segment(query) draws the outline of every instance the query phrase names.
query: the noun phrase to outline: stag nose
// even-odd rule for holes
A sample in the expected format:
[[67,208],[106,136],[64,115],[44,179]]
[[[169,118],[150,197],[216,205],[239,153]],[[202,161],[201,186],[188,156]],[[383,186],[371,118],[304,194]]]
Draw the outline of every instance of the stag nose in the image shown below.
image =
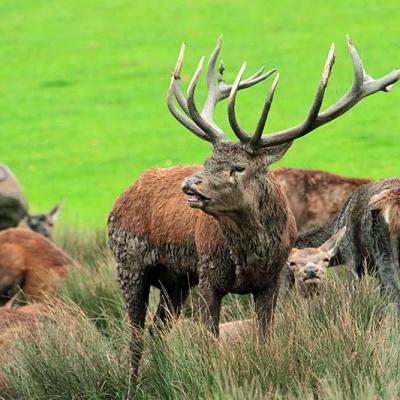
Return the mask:
[[199,185],[202,181],[200,177],[195,175],[193,176],[187,177],[185,178],[183,183],[182,186],[183,191],[187,190],[196,185]]
[[312,265],[308,265],[304,270],[305,275],[309,278],[313,278],[317,277],[317,270],[316,266]]

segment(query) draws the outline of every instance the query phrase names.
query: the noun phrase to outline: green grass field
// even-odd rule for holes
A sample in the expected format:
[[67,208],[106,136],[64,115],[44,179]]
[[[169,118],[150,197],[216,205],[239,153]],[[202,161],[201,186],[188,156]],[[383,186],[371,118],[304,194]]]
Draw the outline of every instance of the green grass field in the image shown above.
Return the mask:
[[[149,167],[201,163],[210,152],[208,146],[188,132],[175,121],[166,108],[165,97],[169,79],[181,42],[185,40],[188,46],[184,73],[187,81],[201,56],[210,53],[220,32],[225,38],[222,56],[225,62],[227,81],[233,80],[243,60],[247,61],[249,74],[262,64],[279,68],[281,79],[267,131],[289,126],[303,119],[312,99],[331,41],[337,44],[337,60],[325,104],[329,104],[342,95],[351,83],[352,72],[344,35],[350,33],[358,47],[370,74],[377,77],[400,65],[400,9],[397,1],[329,1],[320,2],[284,0],[279,2],[249,1],[153,2],[117,0],[56,1],[3,0],[0,5],[0,96],[1,162],[7,163],[16,173],[22,183],[34,211],[45,210],[61,198],[66,199],[62,223],[102,226],[115,198],[143,171]],[[400,143],[399,87],[391,93],[375,95],[365,100],[347,115],[297,142],[281,164],[288,166],[317,167],[344,174],[377,178],[400,174],[398,151]],[[240,121],[249,131],[254,126],[269,83],[266,83],[239,96]],[[221,104],[216,117],[223,127],[228,128],[225,107]],[[199,101],[205,93],[200,91]]]

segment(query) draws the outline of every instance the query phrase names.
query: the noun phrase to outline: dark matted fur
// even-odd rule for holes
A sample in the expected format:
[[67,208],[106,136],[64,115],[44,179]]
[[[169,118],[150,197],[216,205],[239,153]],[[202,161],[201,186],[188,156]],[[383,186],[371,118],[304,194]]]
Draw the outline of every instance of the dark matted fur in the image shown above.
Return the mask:
[[299,248],[310,247],[318,247],[334,233],[346,225],[346,232],[339,245],[338,256],[333,259],[332,265],[338,265],[345,264],[348,269],[350,278],[353,283],[367,271],[378,275],[383,289],[387,290],[400,308],[400,290],[398,276],[400,269],[399,262],[400,240],[400,178],[389,178],[358,187],[348,199],[336,217],[327,224],[309,231],[299,237],[294,246]]
[[297,229],[301,232],[316,226],[324,224],[337,214],[350,194],[361,185],[371,182],[371,179],[364,179],[341,176],[324,171],[293,168],[280,168],[272,172],[279,183],[281,184],[288,199],[290,208],[294,215],[297,225]]
[[[228,143],[224,142],[215,147],[212,157],[207,160],[201,170],[196,166],[184,166],[167,169],[152,169],[145,172],[116,202],[109,217],[109,233],[110,245],[117,261],[118,276],[133,327],[143,328],[150,285],[163,289],[156,315],[156,322],[164,322],[166,309],[177,314],[191,286],[198,284],[202,307],[201,311],[203,322],[217,335],[221,298],[228,293],[253,293],[261,333],[265,336],[276,304],[279,276],[296,236],[295,221],[288,208],[287,200],[272,174],[266,172],[266,166],[280,158],[290,145],[276,146],[276,154],[271,150],[251,154],[245,151],[240,143]],[[182,183],[187,176],[185,186],[212,197],[211,201],[197,209],[188,207],[188,198],[181,190]],[[132,361],[133,373],[136,374],[140,355],[136,351]],[[245,167],[244,173],[235,170],[238,164]]]

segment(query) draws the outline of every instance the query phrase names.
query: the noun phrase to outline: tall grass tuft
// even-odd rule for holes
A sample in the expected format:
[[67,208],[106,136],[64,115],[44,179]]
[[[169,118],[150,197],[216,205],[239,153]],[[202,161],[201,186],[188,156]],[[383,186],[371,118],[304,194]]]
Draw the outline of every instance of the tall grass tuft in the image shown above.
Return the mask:
[[[380,292],[375,279],[366,277],[354,292],[350,292],[342,275],[332,271],[325,295],[306,300],[293,292],[279,299],[274,334],[267,342],[260,342],[253,331],[238,341],[229,343],[215,341],[205,329],[191,318],[184,318],[174,323],[170,330],[145,335],[145,348],[135,395],[135,399],[294,399],[298,398],[311,399],[391,399],[400,397],[400,385],[398,378],[400,371],[400,328],[394,306]],[[57,309],[30,335],[24,335],[4,354],[2,368],[7,384],[0,392],[0,397],[7,399],[125,399],[128,393],[129,381],[129,329],[124,307],[116,281],[113,263],[106,253],[99,258],[95,243],[97,239],[93,235],[89,246],[95,254],[80,253],[82,266],[74,271],[69,280],[60,290]],[[250,297],[229,296],[223,304],[223,319],[247,318],[253,315]],[[150,309],[154,309],[156,298],[153,293]],[[196,304],[195,294],[188,304]],[[196,315],[196,310],[189,310],[187,315]],[[81,241],[89,240],[86,235]]]

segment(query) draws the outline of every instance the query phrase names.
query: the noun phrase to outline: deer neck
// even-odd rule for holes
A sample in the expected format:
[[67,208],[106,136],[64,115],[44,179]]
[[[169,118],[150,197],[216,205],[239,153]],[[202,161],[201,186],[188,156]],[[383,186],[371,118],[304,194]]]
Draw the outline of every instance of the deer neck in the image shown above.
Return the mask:
[[265,265],[276,247],[273,242],[279,243],[282,239],[282,234],[285,228],[287,220],[287,216],[286,211],[276,193],[277,189],[266,180],[256,192],[253,203],[240,211],[222,215],[217,218],[226,243],[229,249],[231,256],[237,264],[244,265],[255,264],[261,266]]

